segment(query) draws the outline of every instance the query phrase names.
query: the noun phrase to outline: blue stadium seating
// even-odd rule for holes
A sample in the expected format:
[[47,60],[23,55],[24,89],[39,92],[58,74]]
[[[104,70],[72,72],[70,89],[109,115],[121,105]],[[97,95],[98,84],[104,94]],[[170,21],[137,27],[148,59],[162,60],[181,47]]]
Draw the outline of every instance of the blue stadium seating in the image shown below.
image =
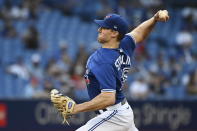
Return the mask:
[[[40,34],[40,39],[42,47],[47,47],[47,49],[43,51],[36,51],[44,57],[43,63],[46,63],[47,58],[51,56],[52,53],[59,49],[59,45],[62,40],[66,40],[69,47],[69,54],[74,60],[77,50],[76,46],[83,44],[87,47],[90,47],[92,43],[96,41],[97,31],[97,25],[93,23],[87,23],[81,20],[76,16],[65,16],[58,10],[43,10],[39,15],[39,17],[35,24]],[[171,19],[167,24],[160,23],[157,25],[150,38],[149,42],[149,46],[146,47],[149,54],[153,57],[157,56],[159,50],[158,43],[153,39],[158,38],[162,38],[166,40],[169,45],[174,44],[174,40],[176,33],[180,30],[181,26],[181,18],[179,10],[176,11],[171,9],[170,13],[171,15]],[[0,47],[0,57],[1,63],[7,64],[16,61],[16,57],[22,56],[25,60],[25,62],[29,62],[31,55],[36,52],[25,51],[24,45],[21,39],[17,38],[8,39],[0,36],[1,49]],[[26,83],[26,81],[20,79],[6,74],[4,70],[0,68],[0,97],[6,97],[11,98],[18,97],[18,98],[23,96],[23,89]],[[180,99],[185,97],[184,91],[184,87],[176,88],[166,88],[166,98],[170,99]],[[17,20],[19,21],[15,21],[14,25],[19,35],[23,35],[23,34],[32,23],[29,21],[23,21]],[[174,54],[174,49],[170,50],[169,49],[169,53]],[[178,91],[180,95],[176,95],[176,98],[174,96],[175,92],[177,94]],[[130,81],[133,81],[132,77],[129,77]],[[0,26],[3,24],[0,20]],[[196,34],[194,39],[197,39]]]

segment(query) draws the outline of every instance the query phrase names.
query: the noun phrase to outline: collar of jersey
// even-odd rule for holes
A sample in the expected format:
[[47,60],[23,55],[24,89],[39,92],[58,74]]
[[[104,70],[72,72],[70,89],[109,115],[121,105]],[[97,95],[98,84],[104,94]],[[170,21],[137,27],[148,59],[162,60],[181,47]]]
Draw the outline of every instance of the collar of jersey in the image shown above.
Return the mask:
[[112,50],[119,50],[121,48],[102,48],[101,46],[101,49]]

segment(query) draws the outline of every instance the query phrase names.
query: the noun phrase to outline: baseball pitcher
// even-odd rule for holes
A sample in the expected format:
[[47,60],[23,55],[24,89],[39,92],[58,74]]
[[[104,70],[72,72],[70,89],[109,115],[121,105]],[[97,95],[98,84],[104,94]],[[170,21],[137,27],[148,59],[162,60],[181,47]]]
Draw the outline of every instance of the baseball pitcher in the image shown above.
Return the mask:
[[141,24],[132,31],[128,33],[128,25],[126,21],[120,16],[116,14],[110,14],[106,16],[103,20],[94,20],[99,25],[98,34],[98,42],[103,46],[93,53],[89,58],[87,62],[85,77],[88,92],[90,99],[90,101],[79,104],[76,104],[71,98],[62,95],[59,91],[55,90],[51,90],[51,100],[64,118],[64,122],[70,116],[81,112],[94,111],[98,114],[96,117],[88,121],[84,126],[80,127],[77,131],[138,131],[134,123],[134,117],[132,109],[128,103],[122,91],[123,85],[127,78],[127,74],[131,66],[131,58],[133,54],[136,44],[142,42],[150,33],[157,22],[166,22],[169,18],[167,10],[159,10],[153,17],[146,21]]

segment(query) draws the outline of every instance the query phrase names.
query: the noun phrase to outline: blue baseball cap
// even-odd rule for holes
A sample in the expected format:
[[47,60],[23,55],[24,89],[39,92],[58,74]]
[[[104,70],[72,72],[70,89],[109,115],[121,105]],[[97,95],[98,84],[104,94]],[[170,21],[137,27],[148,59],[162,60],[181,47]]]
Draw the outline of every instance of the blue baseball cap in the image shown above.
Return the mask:
[[117,31],[121,34],[125,35],[128,31],[128,24],[126,20],[124,18],[117,14],[109,14],[103,19],[105,20],[94,20],[96,24],[97,23],[100,27],[111,29]]

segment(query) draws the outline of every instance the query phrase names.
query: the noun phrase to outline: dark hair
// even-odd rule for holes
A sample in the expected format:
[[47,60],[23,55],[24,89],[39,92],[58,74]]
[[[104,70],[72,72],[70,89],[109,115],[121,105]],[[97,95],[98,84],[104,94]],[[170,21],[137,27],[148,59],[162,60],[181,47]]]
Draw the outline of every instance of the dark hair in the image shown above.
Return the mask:
[[124,35],[120,33],[119,32],[117,39],[119,41],[121,41],[124,37]]
[[[125,35],[120,33],[119,31],[118,33],[117,40],[120,41],[124,38]],[[110,29],[111,31],[115,31],[116,30]]]

